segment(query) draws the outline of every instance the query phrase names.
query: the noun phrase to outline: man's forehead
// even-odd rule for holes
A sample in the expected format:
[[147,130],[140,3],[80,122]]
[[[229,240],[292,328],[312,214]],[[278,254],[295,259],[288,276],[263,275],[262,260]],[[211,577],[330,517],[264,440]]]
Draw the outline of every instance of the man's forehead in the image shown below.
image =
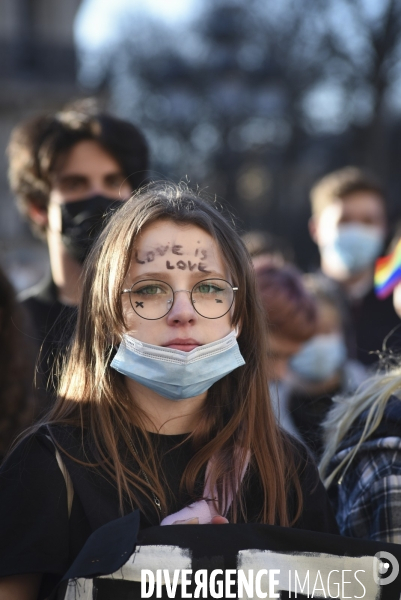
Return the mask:
[[[52,175],[55,181],[61,181],[73,178],[88,178],[92,177],[93,173],[91,169],[87,167],[84,163],[80,165],[64,165],[54,171]],[[122,167],[121,169],[117,163],[114,165],[110,165],[106,168],[101,171],[103,176],[119,175],[123,175]]]
[[343,213],[370,214],[377,214],[381,215],[386,212],[384,200],[380,195],[373,191],[365,190],[367,191],[360,191],[351,193],[344,197],[338,199],[339,204]]
[[58,179],[74,175],[90,176],[93,169],[105,171],[112,173],[122,173],[122,167],[112,155],[104,148],[94,140],[81,140],[60,154],[56,160],[53,170],[54,177]]
[[345,198],[338,198],[324,209],[320,216],[320,220],[323,224],[328,222],[333,223],[340,219],[359,220],[363,221],[366,217],[381,220],[386,220],[386,212],[383,200],[375,194],[368,192],[356,195],[356,193]]

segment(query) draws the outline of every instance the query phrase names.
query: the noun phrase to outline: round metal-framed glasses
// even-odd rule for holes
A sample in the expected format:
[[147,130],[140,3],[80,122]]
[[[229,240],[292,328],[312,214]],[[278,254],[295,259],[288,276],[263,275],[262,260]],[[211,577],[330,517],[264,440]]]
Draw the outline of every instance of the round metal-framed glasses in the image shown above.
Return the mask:
[[147,320],[156,320],[165,317],[173,307],[175,295],[179,292],[189,293],[192,305],[198,314],[208,319],[215,319],[223,317],[232,308],[237,287],[233,287],[231,283],[223,279],[212,278],[197,282],[191,290],[173,290],[169,284],[160,280],[141,280],[133,284],[130,289],[122,289],[122,294],[128,293],[131,305],[136,314]]

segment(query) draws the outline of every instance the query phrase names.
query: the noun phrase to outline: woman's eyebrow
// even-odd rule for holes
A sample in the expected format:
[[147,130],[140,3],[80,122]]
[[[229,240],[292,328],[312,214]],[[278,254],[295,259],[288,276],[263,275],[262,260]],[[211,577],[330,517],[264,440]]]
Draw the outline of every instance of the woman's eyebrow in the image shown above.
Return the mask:
[[[142,273],[133,279],[139,281],[145,278],[149,278],[164,281],[167,277],[169,280],[172,274],[171,271],[181,272],[180,268],[169,271],[157,272],[148,272]],[[214,271],[199,271],[197,270],[190,273],[191,278],[200,280],[214,278],[227,280],[227,275]]]
[[148,272],[142,273],[136,277],[133,279],[135,279],[139,280],[143,278],[147,278],[158,279],[162,280],[168,275],[165,271],[163,272]]

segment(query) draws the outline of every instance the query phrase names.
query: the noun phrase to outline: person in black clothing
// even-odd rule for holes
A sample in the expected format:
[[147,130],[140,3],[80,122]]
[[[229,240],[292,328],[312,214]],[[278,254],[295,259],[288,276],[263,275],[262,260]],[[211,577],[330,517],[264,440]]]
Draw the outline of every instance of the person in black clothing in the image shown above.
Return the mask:
[[35,352],[28,316],[25,311],[17,301],[14,289],[5,274],[0,268],[0,464],[16,436],[32,423],[39,410],[38,400],[35,396],[33,387]]
[[386,342],[389,347],[399,344],[399,336],[389,335],[399,326],[399,319],[394,309],[391,297],[381,302],[375,295],[373,285],[373,277],[375,261],[384,247],[388,224],[385,195],[381,185],[370,175],[355,167],[348,167],[329,174],[316,183],[311,192],[312,216],[310,222],[310,230],[312,238],[318,246],[321,260],[321,269],[324,275],[337,283],[349,306],[353,331],[349,333],[348,343],[352,357],[369,366],[378,362],[378,355]]
[[337,527],[314,463],[304,448],[279,428],[269,400],[265,313],[259,303],[251,260],[237,233],[213,203],[208,203],[183,185],[150,185],[115,212],[98,238],[86,262],[76,330],[55,404],[46,418],[13,450],[0,471],[0,576],[0,594],[12,589],[10,597],[27,600],[46,598],[80,552],[87,539],[102,526],[139,508],[141,527],[176,524],[266,523],[336,533]]
[[76,309],[80,296],[80,279],[83,261],[99,231],[103,218],[145,182],[148,165],[148,149],[144,137],[134,125],[105,114],[95,114],[84,105],[77,104],[56,114],[38,116],[17,126],[12,133],[8,149],[10,185],[17,199],[19,208],[28,220],[34,231],[47,241],[52,275],[20,295],[20,300],[31,315],[38,344],[42,348],[39,366],[44,385],[52,375],[52,368],[56,357],[67,343],[76,320]]

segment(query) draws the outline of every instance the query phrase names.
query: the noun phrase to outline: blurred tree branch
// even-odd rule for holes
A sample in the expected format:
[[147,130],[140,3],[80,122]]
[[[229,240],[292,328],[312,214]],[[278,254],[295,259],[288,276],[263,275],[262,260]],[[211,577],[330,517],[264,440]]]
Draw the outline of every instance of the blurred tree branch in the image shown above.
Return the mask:
[[391,119],[396,119],[396,107],[389,109],[394,90],[401,87],[401,0],[247,0],[204,0],[201,13],[190,25],[174,30],[153,19],[122,19],[120,42],[109,59],[107,77],[113,108],[124,117],[132,119],[145,129],[150,140],[157,174],[177,179],[187,175],[196,182],[207,182],[211,189],[226,197],[249,226],[256,225],[292,206],[305,202],[308,187],[321,172],[348,162],[370,166],[383,176],[397,169],[390,148]]

